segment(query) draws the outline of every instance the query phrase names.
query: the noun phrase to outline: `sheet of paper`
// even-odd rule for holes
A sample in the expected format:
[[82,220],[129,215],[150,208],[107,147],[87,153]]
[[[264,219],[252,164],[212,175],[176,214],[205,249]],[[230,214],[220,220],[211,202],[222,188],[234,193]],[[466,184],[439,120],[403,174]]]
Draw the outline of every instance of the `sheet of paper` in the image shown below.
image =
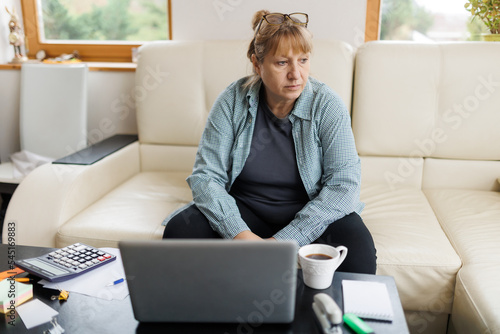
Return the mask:
[[55,283],[44,280],[39,281],[39,283],[44,285],[44,287],[59,290],[66,290],[70,292],[74,292],[90,296],[107,300],[114,300],[112,299],[122,300],[129,295],[128,286],[126,280],[122,283],[112,286],[106,286],[110,283],[121,278],[125,278],[125,274],[119,249],[115,248],[100,248],[104,251],[116,256],[116,260],[96,269],[90,271],[72,279]]
[[57,316],[58,312],[47,305],[38,299],[33,300],[25,303],[15,308],[26,327],[28,329],[51,321],[53,317]]

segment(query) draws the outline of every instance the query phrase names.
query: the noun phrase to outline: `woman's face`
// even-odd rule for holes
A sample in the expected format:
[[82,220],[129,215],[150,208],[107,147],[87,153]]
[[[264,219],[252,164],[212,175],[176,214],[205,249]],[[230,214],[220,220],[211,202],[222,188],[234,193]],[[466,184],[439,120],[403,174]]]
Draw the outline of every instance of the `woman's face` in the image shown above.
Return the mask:
[[260,64],[253,55],[252,59],[257,74],[261,77],[266,90],[266,101],[271,108],[277,105],[284,105],[293,104],[302,92],[307,82],[310,70],[310,65],[309,61],[310,53],[306,53],[295,51],[291,48],[286,50],[279,51],[274,54],[268,54]]

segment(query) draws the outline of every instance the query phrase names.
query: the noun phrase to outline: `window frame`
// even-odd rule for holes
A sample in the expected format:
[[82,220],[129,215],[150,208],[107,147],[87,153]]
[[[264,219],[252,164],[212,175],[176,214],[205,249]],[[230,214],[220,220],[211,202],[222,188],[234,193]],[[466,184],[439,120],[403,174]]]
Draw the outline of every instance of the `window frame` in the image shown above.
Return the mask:
[[[39,22],[37,12],[37,0],[23,0],[21,3],[23,15],[24,28],[28,47],[27,56],[30,58],[35,58],[36,54],[39,50],[44,50],[47,57],[57,57],[64,53],[71,54],[77,49],[82,60],[90,62],[132,62],[132,49],[140,46],[142,44],[120,43],[111,43],[107,44],[101,43],[50,43],[42,42],[39,33]],[[167,6],[169,33],[169,39],[172,39],[171,1],[167,0]]]
[[[38,29],[39,25],[36,4],[36,0],[23,0],[21,3],[23,15],[24,26],[28,47],[27,57],[31,58],[35,58],[36,53],[40,50],[44,50],[47,57],[56,57],[64,53],[71,53],[77,49],[84,61],[106,62],[131,62],[132,58],[131,48],[140,46],[140,44],[90,44],[68,43],[47,43],[41,42]],[[367,0],[365,28],[365,42],[371,41],[379,39],[380,25],[380,14],[381,0]],[[169,32],[169,39],[172,40],[172,21],[171,0],[167,0],[167,5]]]
[[371,41],[378,40],[380,36],[381,4],[381,0],[367,0],[366,18],[365,29],[365,42]]

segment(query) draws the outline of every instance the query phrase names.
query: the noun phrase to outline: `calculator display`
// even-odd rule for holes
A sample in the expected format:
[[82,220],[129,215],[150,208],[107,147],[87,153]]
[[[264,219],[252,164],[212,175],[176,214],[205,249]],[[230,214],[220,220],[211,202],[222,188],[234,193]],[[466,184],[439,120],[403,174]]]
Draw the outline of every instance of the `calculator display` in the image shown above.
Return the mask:
[[63,271],[57,268],[46,263],[35,258],[34,259],[29,259],[24,261],[27,262],[27,263],[47,271],[48,272],[53,274],[56,275],[66,274],[67,272],[68,271]]

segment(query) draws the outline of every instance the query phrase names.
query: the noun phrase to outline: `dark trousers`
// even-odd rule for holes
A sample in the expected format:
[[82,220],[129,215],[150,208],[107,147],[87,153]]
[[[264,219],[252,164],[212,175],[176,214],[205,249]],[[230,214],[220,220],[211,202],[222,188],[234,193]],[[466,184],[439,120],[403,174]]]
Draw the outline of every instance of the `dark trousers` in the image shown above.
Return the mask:
[[[375,274],[376,268],[376,251],[372,237],[361,218],[357,213],[352,213],[330,224],[323,234],[316,240],[312,243],[318,243],[331,245],[335,247],[341,245],[348,247],[348,255],[337,271]],[[177,214],[169,221],[164,231],[163,238],[174,238],[178,239],[187,238],[222,238],[219,234],[212,229],[207,219],[196,206],[193,204]],[[252,232],[263,238],[270,238],[284,226],[278,225],[268,224],[257,216],[244,204],[236,200],[241,216]]]

